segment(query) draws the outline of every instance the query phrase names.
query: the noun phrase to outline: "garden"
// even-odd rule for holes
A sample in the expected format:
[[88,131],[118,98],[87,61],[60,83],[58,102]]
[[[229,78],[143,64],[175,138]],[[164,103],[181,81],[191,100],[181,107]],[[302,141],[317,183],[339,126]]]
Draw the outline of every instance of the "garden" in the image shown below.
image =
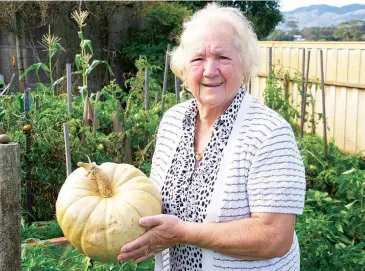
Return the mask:
[[[65,151],[65,124],[68,128],[70,156],[68,160],[73,170],[80,161],[86,162],[88,157],[99,164],[104,162],[125,163],[131,164],[149,176],[157,129],[163,113],[170,107],[191,97],[167,69],[168,58],[165,54],[168,47],[176,44],[176,37],[181,29],[179,23],[193,11],[177,3],[150,7],[148,20],[167,31],[156,36],[157,41],[153,47],[148,46],[148,28],[136,33],[136,40],[120,43],[124,60],[133,61],[133,68],[126,78],[123,86],[116,83],[109,61],[95,59],[93,43],[86,35],[84,31],[89,12],[78,10],[71,14],[78,28],[79,52],[73,56],[72,78],[79,78],[79,84],[70,91],[66,83],[69,79],[66,72],[60,77],[53,77],[54,66],[58,65],[57,58],[66,52],[61,41],[50,32],[44,36],[41,42],[47,55],[46,61],[33,64],[26,68],[20,79],[30,74],[48,73],[49,82],[40,82],[30,91],[11,93],[0,97],[0,130],[10,136],[12,140],[21,146],[21,207],[22,271],[79,270],[153,270],[154,258],[138,264],[129,263],[103,263],[91,260],[66,242],[56,246],[50,240],[64,235],[55,218],[55,205],[59,191],[68,175]],[[279,65],[274,67],[267,81],[264,95],[266,104],[281,114],[292,125],[305,167],[307,187],[304,214],[297,217],[296,230],[300,245],[301,270],[365,270],[365,160],[360,153],[353,155],[344,154],[332,141],[326,142],[314,133],[316,125],[320,124],[321,112],[305,111],[304,120],[311,125],[313,131],[301,137],[298,125],[300,117],[299,108],[292,107],[290,94],[285,94],[282,78],[287,76]],[[90,91],[91,78],[102,66],[112,79],[98,90]],[[179,22],[166,30],[163,20],[172,16]],[[314,102],[314,97],[308,95],[307,106]],[[300,85],[301,75],[297,74],[294,79]],[[33,241],[33,246],[25,244]]]

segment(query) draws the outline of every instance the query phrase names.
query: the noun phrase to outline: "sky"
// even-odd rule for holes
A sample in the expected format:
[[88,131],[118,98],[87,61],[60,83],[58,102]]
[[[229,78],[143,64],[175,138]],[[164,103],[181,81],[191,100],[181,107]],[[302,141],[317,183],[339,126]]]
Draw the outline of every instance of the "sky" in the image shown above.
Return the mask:
[[300,7],[306,7],[311,5],[315,5],[326,4],[328,5],[340,7],[345,5],[356,4],[364,4],[365,6],[365,0],[280,0],[281,11],[284,12],[290,11]]

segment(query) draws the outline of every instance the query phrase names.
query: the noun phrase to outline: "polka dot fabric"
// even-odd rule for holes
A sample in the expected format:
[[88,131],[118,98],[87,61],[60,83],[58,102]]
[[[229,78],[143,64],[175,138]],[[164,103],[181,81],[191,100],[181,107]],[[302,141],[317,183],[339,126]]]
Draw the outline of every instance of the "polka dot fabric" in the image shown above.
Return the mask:
[[[219,168],[220,161],[222,157],[223,150],[227,143],[238,111],[246,91],[241,87],[231,104],[222,116],[214,124],[211,138],[204,152],[203,158],[198,166],[195,170],[194,144],[195,124],[197,112],[197,104],[195,100],[192,100],[186,113],[183,122],[183,134],[177,148],[170,168],[167,173],[166,179],[162,188],[163,206],[163,213],[177,216],[184,221],[197,222],[202,223],[206,216],[206,209],[209,204]],[[200,271],[202,267],[202,253],[200,248],[192,245],[178,245],[170,248],[170,266],[172,271]]]

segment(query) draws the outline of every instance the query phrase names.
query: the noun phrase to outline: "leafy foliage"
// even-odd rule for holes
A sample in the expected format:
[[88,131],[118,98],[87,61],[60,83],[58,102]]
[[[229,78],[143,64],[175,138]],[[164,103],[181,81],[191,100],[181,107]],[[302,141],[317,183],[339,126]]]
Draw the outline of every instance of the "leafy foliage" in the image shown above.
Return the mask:
[[271,32],[269,36],[265,38],[265,40],[272,41],[292,41],[294,40],[294,36],[287,32],[280,30],[275,30]]
[[[148,176],[153,152],[155,134],[159,123],[161,110],[161,98],[155,99],[156,94],[160,92],[160,88],[154,78],[154,72],[161,68],[150,65],[143,56],[136,64],[141,70],[128,81],[131,91],[127,94],[113,81],[101,90],[100,100],[96,103],[94,93],[90,97],[92,106],[98,109],[98,126],[95,136],[93,136],[91,127],[85,127],[82,122],[83,116],[84,100],[79,96],[74,96],[72,101],[73,109],[72,115],[67,112],[67,94],[53,95],[49,88],[41,85],[31,93],[31,101],[38,95],[39,105],[38,111],[32,101],[29,113],[29,119],[25,119],[23,98],[21,93],[0,98],[0,128],[12,137],[13,141],[19,143],[21,147],[22,177],[22,205],[25,211],[25,173],[26,169],[25,156],[29,158],[31,164],[30,177],[32,185],[33,199],[32,217],[36,220],[50,220],[54,218],[54,207],[58,192],[66,177],[65,154],[63,128],[63,123],[68,123],[70,131],[71,157],[72,168],[76,169],[78,161],[85,161],[87,153],[96,163],[125,161],[124,153],[119,143],[126,137],[131,141],[132,163],[143,170]],[[144,111],[144,69],[147,65],[151,69],[150,97],[150,110]],[[126,120],[125,131],[118,133],[113,131],[113,115],[120,104],[124,105],[124,109],[120,112],[121,118]],[[32,123],[31,144],[30,153],[25,153],[25,139],[26,135],[23,131],[23,126],[28,122]],[[176,103],[175,95],[168,93],[165,97],[165,109]],[[82,134],[86,135],[86,142],[82,143]],[[150,136],[146,141],[146,130]]]
[[[304,213],[297,219],[296,232],[299,240],[301,255],[301,269],[306,270],[365,270],[365,231],[363,226],[365,222],[365,210],[364,206],[365,200],[365,162],[360,159],[360,154],[353,156],[342,154],[333,142],[329,142],[327,158],[324,154],[324,141],[312,132],[297,140],[298,146],[305,166],[307,189]],[[290,116],[294,109],[286,106],[288,102],[283,93],[282,85],[279,80],[281,76],[274,70],[267,80],[265,92],[265,102],[285,117],[289,122],[293,120]],[[309,122],[314,125],[313,117],[316,112],[306,113],[310,117]],[[309,100],[313,99],[312,95]]]
[[184,6],[171,2],[155,2],[148,5],[146,5],[139,11],[138,15],[144,23],[140,30],[135,30],[129,34],[130,38],[120,42],[119,47],[122,54],[121,61],[130,65],[131,66],[142,55],[147,56],[149,62],[153,65],[160,65],[164,62],[166,49],[168,44],[172,46],[177,45],[178,39],[182,29],[183,21],[193,13]]
[[[276,0],[272,1],[221,1],[217,0],[219,1],[214,1],[224,6],[230,6],[238,8],[244,13],[252,23],[256,34],[259,40],[261,40],[268,36],[283,19],[283,15],[281,13],[279,9],[279,1]],[[207,3],[213,1],[179,1],[179,3],[183,4],[196,11],[204,7]]]
[[153,258],[137,264],[133,264],[132,262],[118,263],[106,263],[94,262],[80,253],[70,245],[53,247],[47,247],[44,245],[37,245],[36,247],[28,246],[22,251],[22,271],[70,271],[68,270],[77,271],[84,271],[88,270],[99,271],[153,271],[154,267],[154,260]]
[[56,220],[53,220],[45,222],[35,222],[29,225],[25,223],[24,219],[22,217],[21,224],[21,240],[23,241],[36,240],[45,240],[49,239],[63,236],[62,230],[61,229]]
[[292,105],[290,101],[290,96],[289,92],[285,93],[285,91],[282,85],[279,81],[279,79],[289,75],[284,73],[284,70],[282,69],[275,70],[274,66],[272,70],[269,75],[266,81],[266,86],[264,92],[264,103],[272,109],[276,111],[284,117],[292,126],[294,128],[296,127],[295,123],[299,115],[296,109]]

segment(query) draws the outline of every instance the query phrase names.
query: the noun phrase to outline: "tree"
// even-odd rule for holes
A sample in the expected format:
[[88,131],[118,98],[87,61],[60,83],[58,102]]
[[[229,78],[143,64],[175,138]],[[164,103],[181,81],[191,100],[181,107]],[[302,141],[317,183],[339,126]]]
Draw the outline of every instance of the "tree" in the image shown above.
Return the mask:
[[289,18],[287,22],[286,23],[287,27],[291,29],[292,36],[293,35],[294,35],[298,33],[298,21],[294,20],[293,18]]
[[343,40],[348,41],[359,41],[363,40],[363,37],[365,33],[365,22],[361,20],[352,20],[348,22],[342,22],[337,28],[334,33],[334,36]]
[[294,39],[295,38],[291,35],[286,33],[286,32],[279,30],[274,30],[266,39],[266,40],[273,41],[293,41]]
[[[259,40],[265,39],[275,28],[279,23],[283,21],[283,16],[279,9],[279,5],[278,0],[270,1],[225,1],[220,0],[214,1],[224,6],[230,6],[238,8],[244,13],[253,24],[254,29],[257,35]],[[178,2],[192,9],[194,12],[204,7],[207,3],[212,1],[180,1]]]
[[341,40],[341,39],[334,37],[334,32],[336,29],[336,27],[332,26],[328,27],[306,27],[301,30],[300,33],[306,40],[311,41],[336,41]]

